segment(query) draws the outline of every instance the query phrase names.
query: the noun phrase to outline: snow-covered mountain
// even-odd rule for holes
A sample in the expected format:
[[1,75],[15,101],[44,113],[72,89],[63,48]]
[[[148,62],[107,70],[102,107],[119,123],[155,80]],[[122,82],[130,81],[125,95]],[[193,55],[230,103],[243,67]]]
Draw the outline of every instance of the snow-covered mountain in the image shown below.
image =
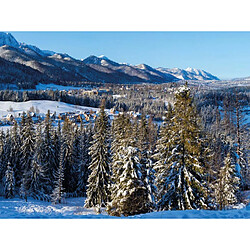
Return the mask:
[[[171,82],[181,80],[217,80],[219,79],[206,71],[189,68],[185,70],[176,68],[172,69],[164,68],[153,68],[145,64],[135,65],[135,66],[125,63],[119,63],[111,60],[105,56],[90,56],[83,60],[76,59],[68,55],[48,50],[42,50],[35,46],[19,42],[9,33],[0,32],[0,58],[2,58],[7,66],[6,61],[11,62],[13,68],[13,72],[16,72],[17,68],[19,73],[26,71],[23,67],[21,71],[20,65],[30,68],[35,71],[40,78],[42,73],[44,81],[57,82],[79,81],[98,82],[123,83],[138,83],[142,82],[149,83],[158,83]],[[2,76],[0,81],[5,81],[10,78]],[[11,72],[12,68],[8,68],[9,74],[16,75]],[[3,66],[2,72],[6,72]],[[30,81],[30,77],[26,81]],[[21,77],[25,80],[26,78]]]
[[172,68],[172,69],[168,68],[164,68],[160,67],[155,69],[150,66],[145,64],[141,64],[134,66],[124,63],[118,63],[111,60],[105,56],[94,56],[92,55],[83,60],[84,63],[92,65],[100,65],[106,67],[112,68],[116,67],[120,70],[124,67],[136,70],[140,70],[145,72],[149,74],[154,77],[157,77],[159,82],[170,81],[177,81],[178,79],[183,80],[219,80],[217,77],[203,70],[188,67],[187,69]]
[[47,56],[51,56],[57,53],[52,51],[46,50],[41,50],[37,47],[33,45],[29,45],[24,43],[19,43],[19,48],[23,50],[25,53],[36,56],[38,54],[40,56],[46,57]]
[[9,33],[0,32],[0,46],[6,45],[14,47],[19,47],[19,44],[13,36]]
[[91,55],[82,61],[86,64],[94,64],[104,66],[119,66],[119,63],[117,63],[111,60],[105,56],[104,55],[98,56]]
[[0,47],[6,45],[11,47],[18,48],[27,54],[36,55],[38,54],[42,56],[46,56],[55,54],[55,52],[51,51],[41,50],[37,47],[33,45],[29,45],[24,43],[19,42],[9,33],[0,32]]
[[160,68],[162,67],[156,69],[160,71],[160,72],[174,75],[177,78],[181,80],[219,80],[219,78],[205,71],[204,70],[191,68],[189,67],[185,69],[175,68],[170,69],[168,68]]
[[171,75],[168,76],[158,71],[147,65],[143,64],[141,64],[137,66],[130,65],[125,63],[118,63],[111,60],[105,56],[104,55],[100,56],[94,56],[92,55],[83,60],[84,63],[97,70],[103,70],[100,66],[113,71],[119,72],[120,74],[124,74],[131,78],[133,82],[133,78],[138,82],[147,82],[160,83],[179,80],[178,79]]

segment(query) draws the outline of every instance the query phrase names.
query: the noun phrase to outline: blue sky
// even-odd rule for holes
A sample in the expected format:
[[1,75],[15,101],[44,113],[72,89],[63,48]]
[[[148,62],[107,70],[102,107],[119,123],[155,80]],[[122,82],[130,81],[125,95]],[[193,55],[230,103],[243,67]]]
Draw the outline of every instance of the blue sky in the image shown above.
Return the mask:
[[175,67],[184,68],[190,67],[203,69],[217,76],[222,79],[250,76],[250,32],[11,32],[14,37],[20,42],[35,45],[41,49],[46,49],[68,54],[78,59],[85,58],[90,55],[104,55],[113,60],[119,62],[126,62],[134,65],[142,63],[145,63],[153,67],[167,67],[171,68]]

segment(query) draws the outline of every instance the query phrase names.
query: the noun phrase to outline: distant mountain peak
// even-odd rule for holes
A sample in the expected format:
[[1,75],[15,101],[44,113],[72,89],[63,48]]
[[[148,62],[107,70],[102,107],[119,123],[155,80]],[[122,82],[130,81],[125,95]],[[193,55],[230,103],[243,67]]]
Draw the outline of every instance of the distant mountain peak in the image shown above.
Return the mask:
[[19,47],[19,43],[17,41],[10,33],[0,32],[0,47],[6,45],[14,47]]
[[153,68],[146,64],[140,64],[136,66],[137,68],[145,70],[147,69],[151,69]]
[[101,55],[97,57],[100,58],[104,60],[109,60],[109,58],[104,55]]
[[194,68],[191,67],[187,67],[185,70],[190,72],[194,71]]
[[86,64],[94,64],[103,66],[107,66],[111,65],[115,66],[119,66],[120,64],[115,62],[111,60],[107,57],[103,55],[99,56],[92,55],[83,60],[83,62]]
[[170,69],[171,68],[158,68],[158,70],[164,73],[172,74],[173,75],[179,79],[182,80],[220,80],[217,77],[203,70],[190,67],[189,67],[185,69],[174,68]]
[[18,42],[12,35],[11,33],[0,32],[0,47],[3,46],[8,46],[20,49],[24,52],[30,55],[39,55],[44,57],[55,54],[55,52],[47,50],[41,50],[37,47],[36,46],[27,44],[22,42]]

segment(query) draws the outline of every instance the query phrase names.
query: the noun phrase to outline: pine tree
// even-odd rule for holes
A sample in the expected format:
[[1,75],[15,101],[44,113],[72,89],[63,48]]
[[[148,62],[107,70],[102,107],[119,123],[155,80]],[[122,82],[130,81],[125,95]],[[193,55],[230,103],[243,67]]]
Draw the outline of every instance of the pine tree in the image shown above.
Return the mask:
[[142,175],[142,179],[146,188],[148,193],[146,202],[148,203],[149,207],[154,208],[155,204],[155,200],[154,196],[156,192],[156,188],[154,183],[155,175],[154,177],[155,172],[153,169],[151,155],[149,149],[149,130],[147,121],[145,115],[142,115],[139,126],[138,145],[140,156],[140,160]]
[[74,137],[75,131],[75,127],[71,121],[67,118],[66,118],[63,124],[62,131],[62,139],[61,143],[64,144],[65,153],[64,166],[64,180],[63,185],[67,194],[72,194],[75,190],[75,186],[73,173],[77,172],[76,171],[75,167],[73,164],[74,160],[72,159],[74,158],[73,153],[73,147],[75,138]]
[[59,165],[57,170],[55,174],[55,183],[53,192],[51,195],[52,202],[56,204],[57,203],[62,203],[65,196],[65,190],[63,185],[64,177],[64,167],[65,161],[64,163],[65,157],[65,151],[64,144],[61,144],[60,149],[60,156]]
[[156,196],[156,200],[158,204],[158,208],[162,210],[163,209],[167,209],[168,205],[165,202],[165,196],[168,191],[168,182],[167,182],[171,164],[172,164],[171,160],[172,152],[174,145],[172,141],[173,133],[173,124],[174,126],[173,120],[174,114],[173,109],[170,103],[168,105],[168,110],[166,113],[165,118],[163,124],[160,129],[158,142],[157,142],[155,151],[153,157],[155,161],[154,165],[155,177],[156,175],[155,181],[157,189]]
[[114,184],[113,192],[111,197],[111,201],[107,207],[107,211],[110,215],[119,216],[123,215],[128,216],[148,212],[149,210],[147,202],[147,191],[143,182],[142,178],[141,169],[141,165],[139,161],[138,154],[138,150],[131,146],[121,149],[120,154],[120,161],[116,161],[114,165],[117,169],[118,175],[119,177]]
[[248,162],[247,153],[249,146],[249,132],[246,127],[247,127],[245,115],[244,116],[242,105],[237,94],[236,95],[234,106],[235,106],[236,124],[236,135],[235,139],[236,143],[234,145],[237,147],[234,151],[236,170],[237,176],[239,177],[240,181],[240,186],[241,190],[247,190],[250,186],[249,177],[250,173]]
[[131,127],[131,123],[128,117],[125,113],[122,113],[117,116],[113,121],[112,126],[112,135],[111,152],[112,156],[111,169],[112,176],[111,177],[111,183],[110,187],[111,199],[112,201],[112,196],[117,192],[115,184],[119,179],[120,171],[119,173],[120,163],[120,159],[122,151],[124,147],[128,147],[129,145],[128,143],[134,144],[136,142],[133,140],[129,141],[131,137],[135,137],[135,136],[132,132]]
[[103,205],[105,207],[110,198],[110,187],[111,175],[109,163],[108,141],[109,137],[109,126],[108,117],[104,110],[104,103],[102,103],[99,116],[96,121],[95,126],[95,130],[91,144],[90,150],[91,162],[89,166],[90,174],[88,179],[87,198],[85,201],[85,207],[96,207],[100,210]]
[[0,181],[2,181],[5,174],[5,168],[6,164],[5,159],[4,149],[5,145],[5,136],[3,130],[1,130],[0,133]]
[[141,155],[142,160],[144,157],[146,160],[148,152],[149,148],[148,136],[148,132],[147,121],[145,115],[142,115],[139,126],[139,133],[138,138],[139,136],[139,148]]
[[155,184],[155,171],[153,167],[153,164],[152,159],[149,158],[147,161],[146,168],[146,176],[144,179],[145,184],[147,191],[147,200],[148,206],[150,209],[151,210],[155,208],[156,206],[155,196],[157,192],[157,188]]
[[53,182],[52,186],[51,186],[53,191],[54,187],[55,179],[54,179],[57,169],[59,165],[60,157],[60,150],[62,138],[61,129],[61,124],[59,120],[58,124],[57,129],[53,131],[52,140],[54,150],[54,154],[55,164],[53,171],[53,175],[48,178],[52,179],[49,181]]
[[29,176],[29,172],[31,169],[31,165],[33,157],[34,151],[34,144],[35,138],[34,127],[32,119],[29,114],[28,114],[26,118],[25,119],[25,123],[23,127],[22,128],[22,133],[21,160],[21,164],[22,168],[21,169],[23,174],[21,187],[20,190],[20,195],[25,198],[26,202],[27,201],[28,191],[30,187]]
[[86,130],[81,129],[82,132],[81,133],[79,149],[80,150],[79,161],[78,177],[77,192],[79,195],[84,196],[86,195],[87,183],[88,178],[89,174],[89,170],[88,167],[90,163],[89,149],[90,145],[91,137],[91,130]]
[[149,147],[149,151],[152,152],[155,150],[155,147],[157,139],[157,127],[154,123],[153,121],[153,117],[151,116],[150,115],[148,122],[148,135]]
[[134,128],[125,114],[117,117],[113,124],[113,136],[114,136],[112,144],[112,176],[111,197],[111,201],[108,205],[107,210],[109,214],[116,216],[120,216],[122,215],[127,216],[139,213],[144,213],[149,211],[150,207],[147,187],[142,176],[141,166],[139,156],[139,150],[134,146],[136,145],[134,137],[135,125],[134,123]]
[[233,166],[231,158],[230,153],[228,153],[226,159],[225,157],[224,165],[220,170],[218,176],[218,178],[214,186],[214,194],[215,200],[218,205],[220,210],[227,208],[229,205],[233,205],[237,202],[237,198],[236,194],[239,188],[239,179],[236,175],[235,167]]
[[11,165],[9,161],[7,167],[5,174],[5,198],[10,199],[8,198],[13,198],[15,193],[15,180],[13,167]]
[[[171,126],[170,134],[165,149],[166,152],[162,164],[158,161],[156,169],[158,177],[158,185],[163,189],[158,191],[162,194],[158,202],[158,210],[165,210],[170,209],[174,210],[197,209],[203,209],[207,208],[207,201],[206,197],[207,191],[205,181],[204,172],[205,168],[200,159],[202,159],[202,142],[201,131],[196,111],[192,103],[192,99],[190,95],[190,89],[186,86],[181,86],[176,93],[176,98],[174,116],[172,119],[173,123]],[[162,184],[159,178],[162,174]],[[165,167],[167,172],[165,177],[165,171]]]
[[53,186],[53,178],[56,166],[55,149],[55,145],[53,142],[53,131],[52,122],[50,114],[50,112],[48,109],[44,122],[44,126],[43,139],[41,142],[41,152],[42,156],[41,160],[42,166],[43,164],[47,171],[48,181],[49,181],[47,190],[48,189],[50,189],[46,192],[51,193],[51,187]]
[[7,168],[8,163],[10,160],[11,142],[10,134],[8,128],[6,134],[4,134],[4,132],[1,133],[0,138],[1,142],[0,143],[1,155],[0,153],[1,175],[1,181],[3,181],[3,188],[5,185],[5,180],[4,182],[5,175]]
[[19,188],[20,188],[22,177],[21,166],[20,159],[21,155],[20,150],[21,144],[20,140],[20,136],[18,126],[16,121],[14,119],[14,123],[10,133],[11,139],[11,145],[10,162],[12,166],[13,166],[15,178],[16,179],[15,183],[18,189]]
[[81,165],[81,153],[82,155],[81,148],[81,142],[82,144],[81,138],[81,134],[80,130],[77,125],[75,126],[74,126],[72,142],[71,164],[70,175],[70,184],[72,192],[72,195],[76,195],[77,194],[78,182],[79,178],[78,176],[80,171]]
[[11,142],[11,138],[9,129],[8,128],[5,136],[4,145],[4,161],[7,166],[8,161],[10,160],[11,154],[11,149],[12,147]]
[[34,154],[32,159],[30,168],[26,174],[26,181],[28,188],[27,193],[32,197],[36,199],[45,200],[49,200],[49,198],[47,194],[46,196],[46,191],[50,190],[47,175],[48,172],[46,166],[44,162],[42,151],[43,151],[42,143],[43,141],[42,136],[41,125],[39,124],[36,131],[36,136],[34,144]]

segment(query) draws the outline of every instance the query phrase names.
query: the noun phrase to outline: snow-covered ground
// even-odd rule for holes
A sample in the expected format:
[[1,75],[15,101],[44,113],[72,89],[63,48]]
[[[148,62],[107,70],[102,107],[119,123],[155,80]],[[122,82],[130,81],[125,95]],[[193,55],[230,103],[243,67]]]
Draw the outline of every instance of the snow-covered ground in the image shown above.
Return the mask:
[[[0,117],[6,116],[8,114],[12,114],[17,117],[18,113],[22,113],[24,111],[29,111],[31,107],[38,108],[39,112],[45,114],[46,114],[49,109],[51,113],[52,113],[56,112],[57,114],[65,112],[74,112],[91,110],[96,111],[99,109],[97,108],[82,106],[75,105],[62,102],[45,100],[31,100],[33,101],[22,102],[2,101],[0,101]],[[10,112],[11,108],[13,109],[13,112]],[[109,113],[110,110],[104,110]]]
[[[0,196],[0,218],[62,218],[87,219],[92,218],[96,219],[119,218],[110,216],[104,211],[100,214],[96,214],[95,209],[90,209],[84,208],[84,198],[67,198],[63,204],[54,205],[48,202],[39,201],[29,198],[27,202],[18,198],[10,199],[6,199]],[[234,209],[222,211],[197,210],[175,211],[170,211],[156,212],[121,218],[161,219],[184,219],[188,218],[193,219],[225,219],[223,218],[232,219],[250,219],[250,205],[245,206],[243,204]],[[250,197],[250,191],[247,192],[248,200]]]
[[65,90],[65,91],[72,90],[85,89],[88,87],[82,87],[66,86],[60,85],[49,83],[51,84],[44,84],[40,83],[36,85],[36,90],[60,90],[58,91]]
[[84,203],[84,198],[69,198],[65,200],[65,201],[61,206],[60,204],[54,205],[52,203],[40,201],[29,198],[27,202],[19,198],[7,199],[0,197],[0,218],[103,218],[106,216],[103,214],[97,215],[93,209],[87,209],[83,207]]

